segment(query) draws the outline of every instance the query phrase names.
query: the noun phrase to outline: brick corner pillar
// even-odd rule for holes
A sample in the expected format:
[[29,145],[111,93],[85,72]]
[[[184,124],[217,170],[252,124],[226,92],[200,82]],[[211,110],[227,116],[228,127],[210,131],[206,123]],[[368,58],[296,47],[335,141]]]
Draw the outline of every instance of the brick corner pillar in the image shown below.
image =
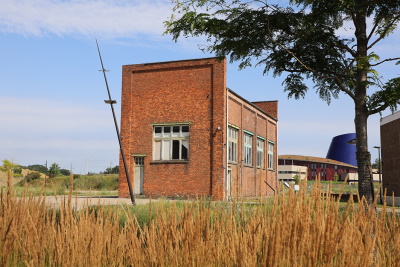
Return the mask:
[[213,67],[212,96],[213,103],[212,108],[211,140],[211,195],[213,200],[224,200],[225,194],[225,178],[226,166],[226,134],[227,114],[226,107],[227,103],[226,74],[226,59],[220,60],[214,59]]

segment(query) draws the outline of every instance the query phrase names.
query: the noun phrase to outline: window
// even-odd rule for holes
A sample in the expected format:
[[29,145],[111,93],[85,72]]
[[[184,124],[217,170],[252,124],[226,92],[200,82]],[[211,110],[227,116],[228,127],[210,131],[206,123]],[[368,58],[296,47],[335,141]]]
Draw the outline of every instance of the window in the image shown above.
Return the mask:
[[234,127],[229,126],[228,129],[228,161],[235,162],[237,162],[237,157],[238,153],[237,147],[238,147],[237,143],[238,137],[238,129],[232,128]]
[[268,141],[268,169],[273,170],[274,168],[274,143],[272,141]]
[[188,160],[189,152],[189,125],[169,125],[167,126],[154,126],[154,139],[153,156],[153,160]]
[[244,164],[247,165],[252,165],[252,147],[253,135],[247,132],[245,132],[244,135]]
[[264,140],[262,138],[258,137],[257,140],[257,167],[261,168],[265,165],[263,163],[264,161]]

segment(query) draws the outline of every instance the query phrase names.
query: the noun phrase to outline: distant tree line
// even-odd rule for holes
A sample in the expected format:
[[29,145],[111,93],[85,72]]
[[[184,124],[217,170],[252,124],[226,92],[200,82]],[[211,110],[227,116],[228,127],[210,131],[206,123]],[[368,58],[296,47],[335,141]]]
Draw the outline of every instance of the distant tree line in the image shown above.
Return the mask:
[[118,174],[119,172],[119,167],[118,165],[114,167],[110,167],[106,168],[106,171],[105,169],[104,174]]

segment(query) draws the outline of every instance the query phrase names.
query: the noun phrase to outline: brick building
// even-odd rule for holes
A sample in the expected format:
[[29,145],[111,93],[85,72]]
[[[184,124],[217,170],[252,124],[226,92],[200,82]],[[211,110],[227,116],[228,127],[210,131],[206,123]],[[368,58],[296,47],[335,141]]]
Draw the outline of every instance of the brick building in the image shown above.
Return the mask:
[[358,180],[357,170],[356,166],[334,160],[323,158],[307,156],[295,155],[280,155],[278,163],[280,165],[286,165],[305,166],[308,168],[307,175],[307,180],[314,180],[318,177],[322,180],[330,181],[334,180],[335,173],[337,175],[339,180],[345,180],[347,175],[350,174],[348,179],[353,180]]
[[[247,197],[271,194],[277,186],[277,101],[270,101],[250,103],[226,87],[226,60],[219,61],[215,58],[201,59],[131,65],[123,66],[121,129],[122,143],[126,155],[130,156],[127,162],[135,193],[147,196],[209,196],[215,199],[226,199],[230,197]],[[119,197],[127,197],[129,193],[122,163],[120,161]]]
[[383,190],[386,190],[387,198],[387,202],[391,204],[392,202],[392,194],[394,194],[394,201],[396,206],[400,206],[400,111],[381,119],[380,127],[381,137],[382,168],[382,176]]

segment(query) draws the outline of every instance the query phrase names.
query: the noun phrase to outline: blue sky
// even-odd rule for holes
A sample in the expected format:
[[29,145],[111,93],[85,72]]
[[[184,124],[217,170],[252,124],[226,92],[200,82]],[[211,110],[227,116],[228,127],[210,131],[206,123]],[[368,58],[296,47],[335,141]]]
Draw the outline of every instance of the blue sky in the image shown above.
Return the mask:
[[[171,36],[163,36],[163,23],[171,14],[172,5],[169,1],[107,0],[0,0],[0,160],[8,159],[22,165],[58,163],[61,168],[72,169],[74,173],[98,172],[118,164],[119,149],[110,108],[103,102],[107,95],[96,47],[95,38],[98,39],[105,66],[112,96],[119,103],[115,106],[118,116],[120,112],[121,76],[121,65],[209,57],[214,55],[201,53],[198,47],[205,39],[181,39],[176,43],[171,40]],[[279,100],[279,154],[293,154],[325,157],[332,138],[337,135],[354,132],[353,118],[354,114],[352,100],[343,94],[329,105],[322,101],[311,88],[304,100],[287,99],[281,84],[284,77],[273,78],[271,74],[262,76],[262,68],[250,68],[239,71],[237,64],[228,64],[227,85],[249,101]],[[400,35],[397,29],[392,37],[377,47],[376,51],[382,58],[400,56]],[[380,144],[379,115],[372,115],[369,120],[369,142],[373,160],[377,157],[377,151],[372,147]],[[379,69],[380,74],[388,78],[398,77],[400,67],[393,64],[387,64]],[[382,116],[391,114],[387,109]]]

